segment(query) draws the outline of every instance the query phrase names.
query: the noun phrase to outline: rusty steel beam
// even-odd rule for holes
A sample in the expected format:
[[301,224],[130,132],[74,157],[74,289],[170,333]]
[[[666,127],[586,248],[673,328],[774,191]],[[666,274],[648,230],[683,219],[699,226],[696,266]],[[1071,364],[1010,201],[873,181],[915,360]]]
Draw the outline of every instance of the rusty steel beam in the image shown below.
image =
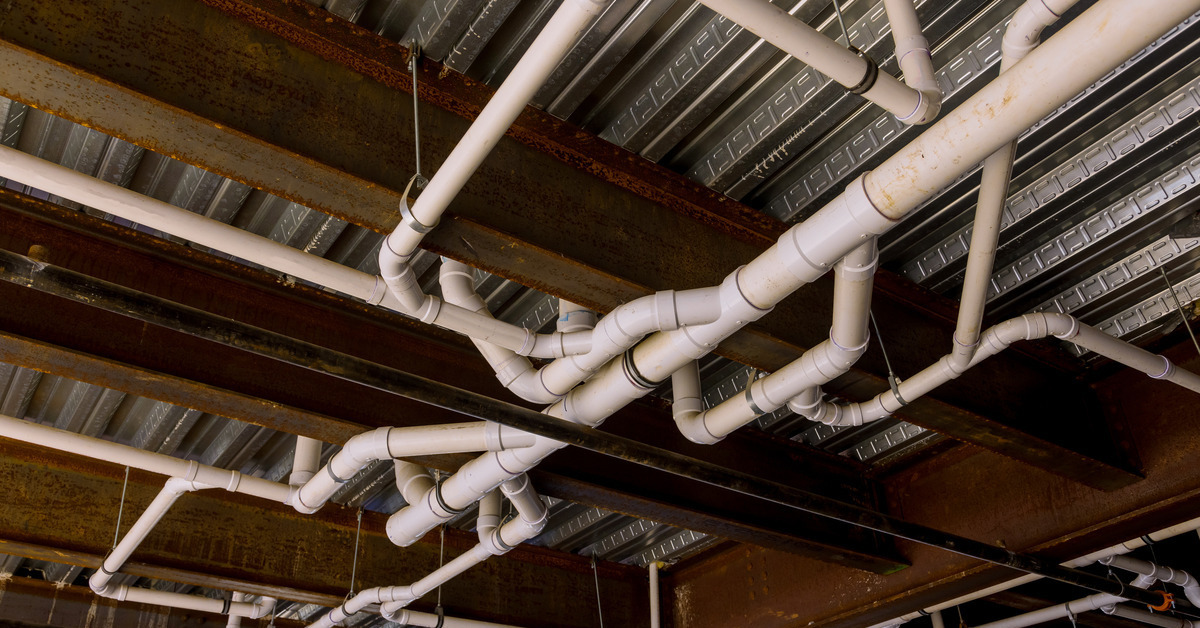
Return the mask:
[[[1143,482],[1111,492],[1101,492],[1028,467],[980,448],[962,447],[909,467],[886,479],[889,510],[908,519],[1000,545],[1017,552],[1033,552],[1058,560],[1067,560],[1196,517],[1200,509],[1200,468],[1190,453],[1200,448],[1200,412],[1195,393],[1122,370],[1095,385],[1109,416],[1125,425],[1124,436],[1143,461],[1147,477]],[[674,592],[674,625],[695,628],[753,625],[759,628],[814,626],[834,628],[873,625],[1015,577],[1018,573],[901,543],[913,566],[888,578],[862,574],[768,551],[738,550],[690,563],[668,577]],[[1193,345],[1188,341],[1165,354],[1183,368],[1200,369]],[[830,582],[837,582],[837,595],[830,595]]]
[[[4,6],[0,31],[0,93],[375,230],[390,230],[397,220],[398,192],[412,171],[406,49],[295,0],[183,0],[101,3],[73,0],[50,7],[32,0],[17,0]],[[602,311],[657,289],[710,285],[763,250],[783,230],[783,225],[537,111],[528,110],[451,207],[452,215],[426,240],[431,250]],[[902,418],[1092,486],[1109,489],[1128,485],[1138,478],[1102,426],[1093,396],[1060,367],[1011,353],[1000,356],[906,408]],[[721,354],[765,370],[775,370],[826,338],[831,303],[828,279],[802,290],[761,323],[722,343]],[[909,301],[912,287],[884,272],[874,306],[892,355],[907,365],[931,364],[948,347],[953,321],[940,300],[925,294],[919,308]],[[487,88],[432,63],[422,63],[421,97],[438,106],[422,109],[423,148],[434,165],[443,158],[491,93]],[[887,387],[880,355],[874,352],[828,390],[847,398],[864,399]],[[1061,408],[1035,402],[1053,390]],[[1067,438],[1073,431],[1089,434],[1086,439]]]
[[[22,307],[0,309],[0,360],[285,431],[338,443],[370,427],[462,421],[460,415],[160,328],[4,284],[0,296]],[[282,282],[265,273],[238,266],[214,256],[10,192],[0,191],[0,248],[18,252],[37,246],[48,263],[81,270],[118,284],[301,339],[479,393],[507,398],[481,359],[459,337],[426,338],[411,321],[358,306],[324,292]],[[874,535],[859,531],[849,534],[830,522],[664,473],[653,477],[659,494],[641,497],[647,479],[640,466],[602,456],[565,452],[551,457],[534,475],[540,487],[559,497],[732,539],[813,555],[878,571],[893,570],[904,562]],[[861,476],[861,465],[793,442],[745,432],[716,447],[697,446],[680,436],[667,411],[636,403],[612,418],[606,430],[637,440],[872,508],[876,506],[874,484]],[[466,458],[459,456],[420,461],[450,471]]]
[[[0,628],[92,628],[98,626],[155,626],[161,628],[223,628],[228,625],[226,616],[117,601],[98,597],[88,587],[63,585],[27,577],[12,577],[4,581],[0,603]],[[276,619],[274,623],[279,628],[303,628],[304,622],[286,619]],[[245,625],[254,625],[247,621]]]
[[[181,497],[121,571],[137,576],[329,606],[341,603],[350,584],[356,525],[355,510],[330,505],[312,517],[300,515],[289,507],[219,491],[205,491]],[[0,493],[8,496],[0,515],[0,553],[96,568],[107,551],[122,498],[122,468],[6,440],[0,450]],[[592,626],[593,615],[578,613],[578,600],[595,600],[596,591],[589,558],[527,545],[465,572],[442,588],[444,605],[448,615],[526,626]],[[363,518],[356,588],[412,583],[438,567],[440,541],[436,532],[406,549],[393,546],[385,535],[386,514],[367,512]],[[603,561],[597,569],[605,615],[614,614],[618,625],[647,625],[643,570]],[[132,471],[125,501],[125,528],[161,489],[164,477]],[[446,557],[453,557],[478,543],[474,534],[449,528],[446,532]],[[434,603],[426,598],[412,607],[427,612]]]

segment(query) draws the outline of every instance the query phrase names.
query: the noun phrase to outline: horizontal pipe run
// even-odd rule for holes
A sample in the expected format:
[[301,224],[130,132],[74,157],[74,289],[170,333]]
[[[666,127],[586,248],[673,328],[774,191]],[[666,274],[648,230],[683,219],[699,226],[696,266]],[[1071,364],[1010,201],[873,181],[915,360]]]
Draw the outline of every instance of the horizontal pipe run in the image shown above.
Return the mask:
[[[0,250],[0,279],[202,338],[479,419],[494,422],[567,445],[572,445],[807,512],[993,563],[1107,592],[1114,583],[1082,572],[1053,568],[1050,562],[914,524],[856,506],[590,428],[353,357],[136,292]],[[173,463],[190,464],[167,456],[129,448],[134,460],[167,460]],[[9,422],[0,417],[0,436],[38,442],[8,431]],[[169,467],[171,472],[130,464],[166,475],[178,475],[176,467]],[[56,430],[13,419],[8,420],[38,430]],[[126,448],[103,441],[97,442],[118,447],[116,455],[127,455]],[[218,320],[227,332],[211,334]],[[1139,600],[1150,604],[1159,600]]]
[[1093,611],[1125,601],[1125,598],[1116,595],[1098,594],[1079,599],[1063,604],[1059,604],[1002,620],[981,625],[974,628],[1023,628],[1064,618],[1081,613]]
[[202,464],[128,446],[7,416],[0,415],[0,436],[64,452],[171,477],[178,477],[188,481],[281,503],[288,503],[293,489],[288,485]]
[[488,622],[449,617],[444,616],[440,617],[436,614],[419,612],[406,609],[401,609],[393,615],[391,621],[402,626],[408,626],[426,628],[484,628],[518,628],[513,626]]
[[766,0],[699,0],[705,5],[849,89],[880,106],[906,123],[926,119],[922,108],[930,105],[921,98],[921,93],[907,86],[892,76],[879,70],[875,63],[826,37],[807,24]]
[[310,514],[318,510],[344,485],[373,461],[434,455],[494,451],[532,446],[536,441],[536,436],[491,422],[480,422],[398,428],[394,427],[378,428],[352,437],[313,478],[298,490],[293,506],[301,513]]
[[[1164,356],[1153,354],[1082,323],[1070,315],[1054,313],[1032,313],[1008,320],[989,329],[984,335],[966,368],[970,368],[1006,349],[1015,342],[1054,336],[1146,374],[1152,378],[1166,380],[1200,394],[1200,376],[1184,369],[1179,369]],[[867,401],[854,404],[837,404],[830,402],[819,402],[812,406],[805,397],[795,400],[788,406],[801,415],[831,425],[859,425],[884,418],[907,404],[960,375],[965,369],[954,365],[954,353],[949,355],[900,383],[896,390],[886,391]]]
[[275,600],[268,598],[261,598],[259,603],[235,602],[193,595],[119,585],[111,596],[105,596],[121,601],[156,605],[216,614],[235,615],[256,619],[266,616],[274,606]]
[[[1148,544],[1165,540],[1187,533],[1195,532],[1200,529],[1200,517],[1193,519],[1134,538],[1096,551],[1069,561],[1063,562],[1061,566],[1070,568],[1087,566],[1111,556],[1127,554]],[[873,625],[868,628],[882,628],[903,624],[920,617],[945,610],[1038,580],[1042,577],[1035,574],[1027,574],[926,608],[906,614],[900,617]]]
[[[0,146],[0,176],[103,211],[196,243],[406,315],[413,315],[391,295],[380,278],[172,205],[5,146]],[[426,321],[475,338],[480,338],[535,357],[552,358],[564,353],[585,352],[591,347],[586,333],[537,335],[517,326],[479,315],[448,304],[438,304],[438,320]]]
[[1200,608],[1200,582],[1188,572],[1158,565],[1150,562],[1122,555],[1115,555],[1099,560],[1101,564],[1136,573],[1151,580],[1174,584],[1182,587],[1189,602],[1195,607]]
[[1195,628],[1195,623],[1189,620],[1151,612],[1122,605],[1116,605],[1109,609],[1101,609],[1107,614],[1162,628]]

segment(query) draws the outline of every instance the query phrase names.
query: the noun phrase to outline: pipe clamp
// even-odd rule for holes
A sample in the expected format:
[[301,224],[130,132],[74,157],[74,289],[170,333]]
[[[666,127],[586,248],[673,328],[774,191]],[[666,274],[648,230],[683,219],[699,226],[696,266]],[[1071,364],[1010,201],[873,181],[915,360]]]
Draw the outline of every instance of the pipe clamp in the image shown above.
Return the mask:
[[863,51],[853,46],[849,46],[848,49],[853,52],[867,64],[866,71],[863,78],[857,85],[846,88],[851,94],[862,95],[874,87],[879,75],[879,68],[875,61]]
[[632,348],[623,354],[622,362],[623,370],[630,382],[639,387],[648,390],[653,390],[662,384],[662,381],[656,382],[650,380],[638,371],[632,356]]
[[452,508],[446,503],[442,494],[442,487],[448,476],[435,484],[433,493],[438,505],[441,509],[452,517],[460,514],[465,511],[465,508],[460,509]]
[[433,225],[426,225],[415,218],[407,202],[410,191],[420,175],[418,174],[411,177],[405,188],[399,207],[402,219],[400,222],[413,231],[423,235],[428,233],[434,229],[438,223],[436,220]]

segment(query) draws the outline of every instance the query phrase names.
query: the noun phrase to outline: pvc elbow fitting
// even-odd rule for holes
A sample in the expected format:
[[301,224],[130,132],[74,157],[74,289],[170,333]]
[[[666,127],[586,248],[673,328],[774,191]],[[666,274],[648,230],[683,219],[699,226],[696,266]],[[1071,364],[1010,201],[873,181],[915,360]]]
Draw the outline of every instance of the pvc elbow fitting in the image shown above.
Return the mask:
[[713,435],[708,429],[704,420],[705,415],[702,411],[697,413],[682,417],[677,415],[675,419],[679,431],[690,441],[698,444],[711,445],[719,442],[724,439]]

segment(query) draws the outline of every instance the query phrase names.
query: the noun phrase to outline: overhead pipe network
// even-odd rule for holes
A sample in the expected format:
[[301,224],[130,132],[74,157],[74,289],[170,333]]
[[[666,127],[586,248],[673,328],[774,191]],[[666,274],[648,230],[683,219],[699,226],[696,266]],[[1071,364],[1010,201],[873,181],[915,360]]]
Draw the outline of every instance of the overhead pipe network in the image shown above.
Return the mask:
[[[376,278],[6,148],[0,148],[0,175],[463,334],[471,337],[504,384],[524,398],[546,404],[548,416],[592,427],[670,378],[676,386],[675,415],[686,436],[713,443],[765,411],[787,405],[809,416],[851,423],[888,414],[1018,340],[1055,335],[1157,377],[1200,391],[1200,377],[1060,314],[1028,315],[993,327],[976,342],[983,307],[966,298],[952,354],[874,400],[842,408],[821,401],[820,386],[849,368],[865,348],[872,275],[878,260],[874,240],[973,164],[994,154],[993,189],[1008,179],[1014,137],[1200,8],[1200,0],[1132,3],[1102,0],[1036,50],[1037,34],[1072,3],[1032,0],[1017,13],[1004,46],[1008,70],[809,218],[786,232],[776,244],[713,288],[659,293],[630,302],[594,323],[567,303],[559,332],[539,335],[492,318],[476,294],[469,269],[449,262],[442,267],[443,300],[423,293],[408,262],[456,195],[587,26],[609,3],[601,0],[569,0],[563,3],[413,205],[402,205],[403,220],[380,249],[381,276]],[[314,512],[370,461],[437,452],[486,451],[439,484],[408,463],[397,463],[397,485],[409,504],[388,519],[387,534],[403,547],[483,498],[479,545],[412,585],[369,588],[312,625],[331,626],[374,603],[391,619],[417,624],[428,619],[403,607],[457,574],[540,533],[548,512],[523,474],[565,443],[489,423],[425,428],[384,428],[358,436],[319,470],[320,444],[299,439],[291,485],[268,482],[147,452],[119,450],[120,461],[173,478],[94,578],[93,588],[111,595],[110,579],[171,504],[185,492],[214,486],[291,504],[302,512]],[[825,38],[764,0],[703,0],[712,7],[906,121],[925,124],[937,116],[941,97],[912,3],[899,0],[886,2],[906,83],[878,71],[873,62]],[[707,411],[702,409],[694,361],[831,268],[836,270],[835,311],[830,339],[771,376],[750,383],[744,394]],[[121,446],[2,417],[0,434],[104,459]],[[500,526],[493,518],[497,487],[514,503],[519,516]],[[979,544],[977,556],[1031,571],[1036,563],[1008,553],[1005,559]],[[232,615],[259,617],[269,602],[230,601]],[[909,524],[902,533],[891,523],[873,527],[928,543],[930,538]],[[991,255],[983,245],[974,266],[991,270]],[[171,598],[155,602],[192,608],[196,601]],[[528,356],[554,360],[535,371]],[[993,220],[981,197],[980,222]],[[1057,578],[1067,571],[1040,570]]]

